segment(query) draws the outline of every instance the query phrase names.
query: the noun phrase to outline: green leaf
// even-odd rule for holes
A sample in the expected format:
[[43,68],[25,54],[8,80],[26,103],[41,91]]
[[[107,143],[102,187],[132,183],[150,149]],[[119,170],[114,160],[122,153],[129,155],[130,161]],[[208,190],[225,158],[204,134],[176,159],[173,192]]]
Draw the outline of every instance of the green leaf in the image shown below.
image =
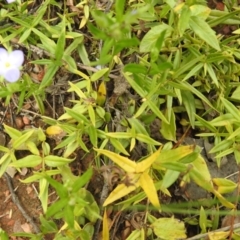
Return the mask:
[[97,147],[98,143],[98,139],[97,132],[96,128],[94,126],[90,125],[88,129],[89,132],[88,132],[90,139],[90,140],[94,147]]
[[[199,63],[194,67],[190,70],[192,71],[188,71],[190,72],[184,77],[183,81],[187,80],[193,76],[197,75],[199,71],[204,65],[201,61],[200,63]],[[188,66],[188,63],[187,64]]]
[[[213,126],[215,125],[211,124],[211,122],[207,121],[195,114],[196,119],[200,122],[201,126],[208,128],[210,131],[215,133],[216,131],[217,133],[217,129]],[[200,125],[196,123],[195,125],[200,126]]]
[[93,33],[93,36],[97,39],[103,39],[103,40],[108,38],[108,35],[93,25],[92,23],[88,22],[87,25],[89,30],[92,35]]
[[10,166],[17,168],[30,167],[35,167],[42,163],[42,157],[34,155],[30,155],[28,156],[23,158],[17,161],[10,164]]
[[[194,58],[189,61],[185,62],[184,64],[180,65],[181,66],[177,68],[173,75],[174,78],[176,79],[183,74],[183,73],[188,72],[188,73],[194,69],[194,72],[199,69],[201,65],[196,65],[199,67],[197,67],[198,69],[196,69],[196,66],[195,66],[198,62],[202,60],[204,56],[202,55],[198,57],[196,57]],[[184,80],[186,78],[185,76]]]
[[129,154],[119,140],[112,138],[110,138],[110,141],[111,143],[116,149],[118,151],[121,153],[126,154],[124,155],[129,156]]
[[132,137],[133,137],[131,133],[127,132],[113,132],[111,133],[106,133],[104,134],[108,137],[115,138],[119,138],[128,139]]
[[126,64],[124,67],[123,71],[126,72],[137,73],[137,74],[141,73],[143,74],[147,74],[148,70],[145,66],[139,64],[133,63],[128,63],[130,64]]
[[47,221],[41,214],[40,216],[41,228],[44,234],[45,233],[53,233],[58,231],[58,229],[55,223],[51,220]]
[[163,121],[161,124],[161,129],[160,131],[164,138],[166,138],[168,140],[172,141],[176,141],[176,128],[175,115],[173,109],[171,108],[172,109],[167,109],[165,115],[166,116],[168,116],[168,112],[170,111],[170,119],[167,120],[169,120],[169,124],[167,124],[167,123]]
[[115,4],[115,8],[116,16],[117,20],[120,21],[123,15],[125,4],[125,0],[116,0]]
[[139,133],[136,134],[136,139],[142,142],[146,143],[150,145],[156,145],[158,146],[162,144],[156,141],[150,137],[146,135]]
[[[226,23],[226,21],[231,19],[233,17],[239,16],[238,15],[240,11],[239,8],[238,10],[230,12],[231,13],[224,12],[226,11],[211,10],[210,16],[212,16],[217,15],[207,23],[210,25],[208,26],[212,27],[216,26],[222,23]],[[237,24],[239,24],[238,22]]]
[[59,68],[59,66],[54,62],[52,62],[52,64],[48,66],[47,70],[43,78],[39,88],[42,89],[46,89],[44,88],[52,84],[53,80],[53,78],[55,74]]
[[233,140],[224,140],[220,142],[215,146],[211,149],[209,153],[214,153],[225,150],[229,148],[233,145]]
[[180,34],[180,38],[188,27],[189,29],[189,21],[191,14],[191,12],[188,5],[184,5],[184,7],[183,7],[179,18],[178,25],[178,29]]
[[64,207],[68,204],[69,199],[67,198],[62,198],[64,199],[60,199],[59,201],[53,203],[47,210],[46,214],[46,218],[48,218],[54,215],[59,212],[61,212]]
[[6,168],[7,169],[9,165],[12,160],[12,158],[10,154],[6,153],[7,154],[4,154],[0,160],[1,164],[0,162],[0,177],[2,177],[2,175],[6,172]]
[[3,240],[9,240],[8,234],[3,230],[0,228],[0,239]]
[[151,226],[152,227],[154,232],[157,236],[158,237],[162,239],[172,240],[179,239],[185,239],[186,237],[186,230],[183,222],[179,220],[172,217],[173,218],[160,218],[154,222]]
[[219,86],[219,82],[215,73],[213,69],[211,64],[207,64],[207,70],[214,83],[218,88]]
[[182,94],[182,98],[183,104],[188,114],[188,115],[192,128],[194,128],[195,122],[195,112],[196,114],[195,100],[193,95],[190,91],[186,91],[182,90],[181,92]]
[[57,43],[55,50],[55,54],[56,60],[57,62],[61,62],[64,52],[65,44],[66,33],[65,32],[65,17],[63,17],[63,20],[61,24],[62,24],[62,29],[59,37]]
[[102,69],[94,73],[90,78],[91,82],[92,80],[93,82],[98,80],[106,74],[109,70],[109,68],[105,68],[103,69]]
[[74,119],[81,123],[82,122],[86,124],[87,124],[91,122],[82,114],[77,112],[73,109],[71,109],[65,108],[65,109],[67,113],[68,114]]
[[28,29],[25,31],[24,32],[21,36],[18,42],[21,43],[22,43],[28,38],[31,33],[31,29]]
[[42,205],[43,211],[45,213],[46,213],[48,204],[48,190],[49,184],[47,180],[43,178],[42,177],[39,181],[39,195],[38,195]]
[[201,205],[200,213],[199,224],[203,234],[204,233],[207,231],[207,229],[206,231],[207,223],[207,218],[206,213],[203,207]]
[[140,52],[142,53],[147,52],[151,52],[152,48],[154,48],[159,37],[162,32],[166,31],[165,38],[169,37],[172,31],[172,28],[168,25],[163,23],[157,26],[152,27],[143,38],[140,44]]
[[229,113],[231,113],[234,118],[238,121],[240,121],[240,113],[239,109],[236,108],[232,103],[225,99],[225,98],[222,97],[220,98],[223,103],[225,108],[226,108]]
[[169,188],[176,180],[177,182],[178,176],[179,178],[180,173],[179,171],[171,170],[172,169],[167,169],[167,170],[164,175],[162,183],[162,187],[167,188]]
[[47,166],[52,167],[56,167],[64,165],[69,163],[73,161],[75,159],[70,159],[56,156],[52,155],[50,155],[45,157],[44,158],[44,162]]
[[[220,116],[215,118],[211,121],[209,122],[212,126],[217,127],[222,126],[226,126],[230,124],[231,124],[231,125],[237,121],[236,117],[235,119],[234,116],[230,113],[225,113],[227,114],[220,115]],[[217,132],[217,130],[216,130],[212,132]]]
[[50,54],[54,55],[56,47],[56,43],[45,35],[45,34],[38,30],[39,29],[33,28],[32,31],[39,37],[43,44],[46,51],[47,50]]
[[21,132],[9,126],[4,124],[4,128],[5,132],[9,135],[11,139],[18,139],[22,134]]
[[191,16],[189,23],[190,27],[194,32],[200,38],[210,45],[210,46],[219,51],[221,50],[219,44],[219,42],[215,34],[215,33],[207,23],[199,17],[193,16]]
[[78,178],[74,183],[72,187],[72,192],[76,192],[89,182],[89,180],[90,180],[93,173],[93,171],[92,167],[89,167],[87,171],[86,171],[79,177]]

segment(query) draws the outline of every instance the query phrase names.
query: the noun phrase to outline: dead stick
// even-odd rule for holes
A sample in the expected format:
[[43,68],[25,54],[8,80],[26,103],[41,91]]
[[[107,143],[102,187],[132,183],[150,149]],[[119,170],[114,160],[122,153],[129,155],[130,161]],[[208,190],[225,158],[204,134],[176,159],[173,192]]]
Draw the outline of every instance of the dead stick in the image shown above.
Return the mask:
[[232,227],[232,229],[236,229],[240,228],[240,223],[237,223],[232,226],[228,226],[223,228],[217,229],[217,230],[206,233],[202,234],[199,234],[193,237],[185,239],[186,240],[195,240],[203,238],[208,236],[209,233],[223,232],[226,231],[230,230]]
[[4,173],[4,176],[7,182],[8,187],[10,191],[12,200],[13,202],[18,208],[24,217],[32,226],[35,232],[36,233],[40,233],[40,229],[38,227],[34,222],[32,219],[22,206],[17,195],[16,194],[14,190],[13,183],[11,177],[6,173]]

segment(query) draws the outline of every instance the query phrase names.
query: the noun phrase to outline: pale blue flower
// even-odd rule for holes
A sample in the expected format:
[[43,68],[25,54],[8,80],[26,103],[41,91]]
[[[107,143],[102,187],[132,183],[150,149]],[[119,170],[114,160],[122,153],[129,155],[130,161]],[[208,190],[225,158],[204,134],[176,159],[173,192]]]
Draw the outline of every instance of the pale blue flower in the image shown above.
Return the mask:
[[17,1],[15,0],[5,0],[8,2],[6,3],[11,3]]
[[22,51],[20,50],[15,50],[9,53],[8,51],[3,48],[0,48],[0,76],[4,77],[6,81],[11,82],[16,82],[20,77],[20,68],[22,65],[24,61],[24,55]]

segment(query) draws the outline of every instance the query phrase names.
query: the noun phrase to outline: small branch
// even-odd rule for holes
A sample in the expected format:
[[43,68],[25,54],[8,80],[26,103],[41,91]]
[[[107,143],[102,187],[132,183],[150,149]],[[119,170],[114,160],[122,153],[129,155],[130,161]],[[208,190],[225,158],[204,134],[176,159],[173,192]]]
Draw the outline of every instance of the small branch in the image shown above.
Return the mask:
[[7,182],[8,187],[10,191],[13,203],[17,206],[19,210],[27,221],[31,224],[33,228],[35,233],[40,233],[40,229],[38,227],[34,222],[27,212],[25,210],[21,204],[18,197],[14,191],[14,189],[11,177],[6,173],[4,173],[4,176]]
[[195,240],[203,238],[208,236],[209,233],[214,233],[218,232],[229,231],[231,229],[235,229],[233,230],[240,228],[240,223],[237,223],[231,226],[225,227],[218,229],[217,230],[202,234],[199,234],[193,237],[185,239],[186,240]]
[[[100,207],[101,205],[102,206],[107,197],[109,193],[109,186],[107,177],[108,173],[106,172],[103,173],[104,179],[104,183],[101,194],[100,199]],[[93,239],[94,240],[98,239],[98,235],[100,230],[100,228],[102,221],[101,219],[98,219],[95,225],[95,229]],[[101,207],[100,214],[102,217],[104,212],[102,207]]]

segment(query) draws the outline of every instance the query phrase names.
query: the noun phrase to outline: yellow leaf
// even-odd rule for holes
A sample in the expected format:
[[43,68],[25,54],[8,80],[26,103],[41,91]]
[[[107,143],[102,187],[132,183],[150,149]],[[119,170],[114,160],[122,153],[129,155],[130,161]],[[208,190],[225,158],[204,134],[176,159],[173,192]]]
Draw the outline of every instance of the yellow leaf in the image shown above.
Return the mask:
[[212,193],[213,191],[213,193],[225,207],[234,209],[236,206],[223,197],[221,194],[214,189],[213,189]]
[[141,175],[139,182],[140,185],[143,189],[150,201],[155,207],[160,208],[160,204],[157,193],[156,189],[154,185],[154,183],[152,179],[148,174],[149,173],[145,172]]
[[103,230],[102,234],[103,232],[102,237],[102,239],[107,240],[109,240],[109,232],[108,223],[108,219],[106,211],[106,209],[104,210],[103,223]]
[[123,197],[124,196],[125,196],[139,187],[139,182],[137,182],[136,185],[133,185],[127,186],[124,184],[119,184],[111,193],[105,201],[103,205],[104,206],[106,206],[111,203]]
[[98,88],[97,93],[97,98],[96,102],[99,106],[103,106],[106,100],[106,86],[104,81],[102,81]]
[[107,150],[97,149],[95,149],[95,151],[106,156],[111,159],[111,160],[117,164],[128,173],[135,172],[136,166],[137,164],[133,161],[125,157],[121,156],[120,155]]
[[227,238],[229,234],[229,232],[209,232],[208,235],[209,239],[212,240],[218,240],[227,239]]
[[55,135],[59,135],[63,133],[64,132],[62,128],[60,126],[55,125],[48,127],[46,130],[46,134],[50,136]]
[[153,163],[158,157],[160,153],[161,149],[160,149],[154,153],[147,158],[141,162],[137,163],[136,169],[136,173],[140,173],[145,171],[150,168]]
[[175,149],[166,150],[162,151],[161,152],[156,161],[154,162],[153,167],[153,168],[157,169],[161,169],[162,167],[162,163],[169,162],[176,162],[180,160],[182,158],[188,155],[194,151],[194,145],[190,145],[188,146],[182,146]]

